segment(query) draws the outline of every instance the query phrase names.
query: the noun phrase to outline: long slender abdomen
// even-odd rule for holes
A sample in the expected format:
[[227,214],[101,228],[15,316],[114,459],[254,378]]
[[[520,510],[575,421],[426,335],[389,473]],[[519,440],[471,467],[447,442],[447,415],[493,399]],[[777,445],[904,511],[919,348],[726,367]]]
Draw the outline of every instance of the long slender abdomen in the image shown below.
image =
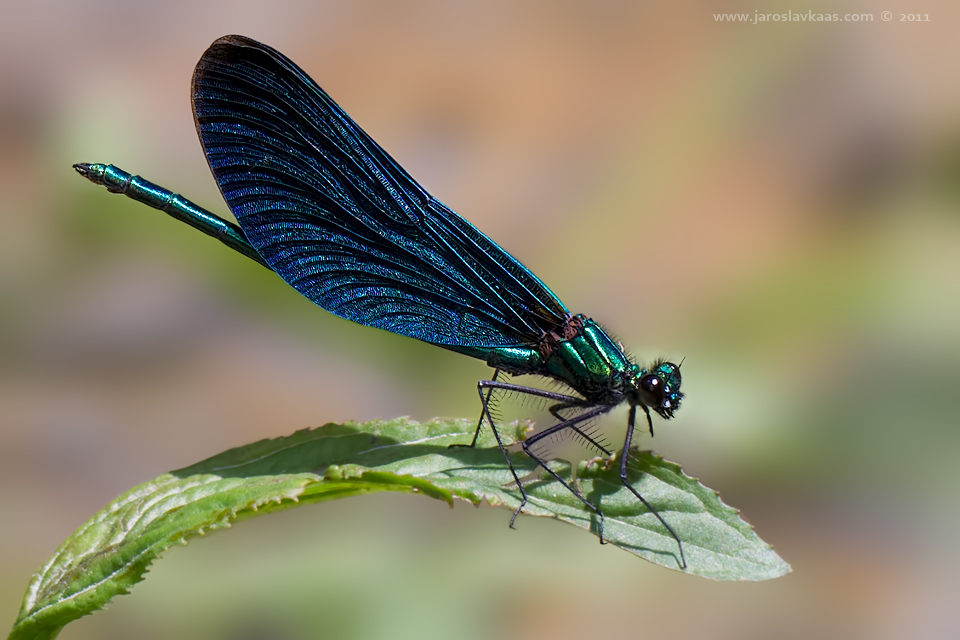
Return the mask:
[[78,163],[73,166],[80,174],[96,184],[106,187],[110,192],[121,194],[159,210],[219,240],[225,245],[265,266],[270,268],[250,243],[240,227],[202,208],[183,197],[146,180],[139,176],[134,176],[113,165],[94,163]]

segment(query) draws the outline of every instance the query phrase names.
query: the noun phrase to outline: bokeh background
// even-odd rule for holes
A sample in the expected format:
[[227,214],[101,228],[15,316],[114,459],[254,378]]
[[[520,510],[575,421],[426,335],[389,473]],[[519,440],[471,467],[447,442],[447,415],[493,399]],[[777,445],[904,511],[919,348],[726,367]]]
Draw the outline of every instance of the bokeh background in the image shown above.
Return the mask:
[[[686,403],[676,419],[643,442],[719,491],[795,569],[786,578],[759,584],[714,583],[649,565],[566,525],[527,517],[508,531],[509,512],[389,494],[307,507],[251,521],[167,553],[132,594],[65,629],[62,638],[567,638],[592,636],[698,638],[959,638],[960,282],[960,5],[945,1],[758,3],[516,2],[114,2],[3,2],[0,14],[0,628],[11,626],[30,576],[73,529],[112,498],[138,483],[240,444],[335,420],[476,415],[475,381],[488,373],[483,364],[418,342],[350,324],[319,310],[258,265],[152,210],[86,183],[69,168],[78,161],[115,163],[227,215],[194,133],[188,89],[194,63],[214,38],[236,32],[267,42],[295,60],[426,187],[532,268],[570,307],[602,322],[640,358],[682,357]],[[715,21],[714,13],[761,12],[873,13],[873,22],[735,24]],[[900,14],[920,12],[930,21],[900,22]]]

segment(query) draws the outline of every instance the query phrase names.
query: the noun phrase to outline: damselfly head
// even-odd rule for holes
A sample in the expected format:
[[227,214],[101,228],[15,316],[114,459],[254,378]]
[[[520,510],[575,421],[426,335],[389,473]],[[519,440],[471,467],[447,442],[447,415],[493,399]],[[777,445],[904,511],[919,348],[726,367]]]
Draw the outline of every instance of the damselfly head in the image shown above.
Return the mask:
[[683,395],[680,391],[681,381],[680,367],[672,363],[663,361],[657,361],[648,369],[640,370],[634,378],[634,384],[640,395],[641,402],[665,419],[673,417],[674,412],[679,409]]

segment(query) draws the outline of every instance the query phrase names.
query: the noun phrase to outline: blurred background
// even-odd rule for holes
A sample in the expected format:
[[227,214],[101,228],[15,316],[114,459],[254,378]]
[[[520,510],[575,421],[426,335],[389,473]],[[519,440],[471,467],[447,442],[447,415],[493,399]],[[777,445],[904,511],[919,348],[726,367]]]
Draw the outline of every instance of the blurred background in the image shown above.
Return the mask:
[[[254,520],[166,553],[132,594],[65,629],[62,638],[569,638],[595,635],[688,638],[960,638],[957,536],[960,381],[960,5],[943,1],[765,3],[760,12],[839,13],[841,23],[752,23],[757,3],[515,2],[18,2],[3,0],[0,45],[0,629],[12,626],[30,576],[84,519],[129,487],[232,447],[336,420],[477,415],[475,381],[489,373],[484,364],[421,343],[348,323],[318,309],[261,267],[161,214],[85,182],[69,166],[75,162],[111,162],[228,216],[193,131],[189,87],[193,66],[214,38],[236,32],[279,48],[308,72],[424,186],[524,262],[572,308],[601,322],[641,360],[683,357],[685,404],[676,419],[642,441],[721,493],[794,568],[788,577],[759,584],[716,583],[655,567],[559,523],[526,517],[508,531],[509,512],[396,495],[374,496],[302,508]],[[748,24],[717,21],[714,13],[748,13]],[[873,13],[873,22],[843,22],[845,13]]]

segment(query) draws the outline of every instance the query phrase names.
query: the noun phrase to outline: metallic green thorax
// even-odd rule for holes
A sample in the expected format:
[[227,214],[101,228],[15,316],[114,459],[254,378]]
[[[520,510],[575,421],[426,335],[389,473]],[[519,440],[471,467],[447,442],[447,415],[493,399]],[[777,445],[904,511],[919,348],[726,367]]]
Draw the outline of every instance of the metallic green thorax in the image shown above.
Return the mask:
[[630,362],[621,349],[592,319],[576,316],[583,324],[574,337],[557,342],[555,346],[548,348],[535,348],[513,347],[486,349],[463,347],[444,347],[486,361],[488,365],[514,375],[539,375],[561,381],[587,398],[594,399],[604,404],[619,402],[630,383],[641,372],[638,366]]

